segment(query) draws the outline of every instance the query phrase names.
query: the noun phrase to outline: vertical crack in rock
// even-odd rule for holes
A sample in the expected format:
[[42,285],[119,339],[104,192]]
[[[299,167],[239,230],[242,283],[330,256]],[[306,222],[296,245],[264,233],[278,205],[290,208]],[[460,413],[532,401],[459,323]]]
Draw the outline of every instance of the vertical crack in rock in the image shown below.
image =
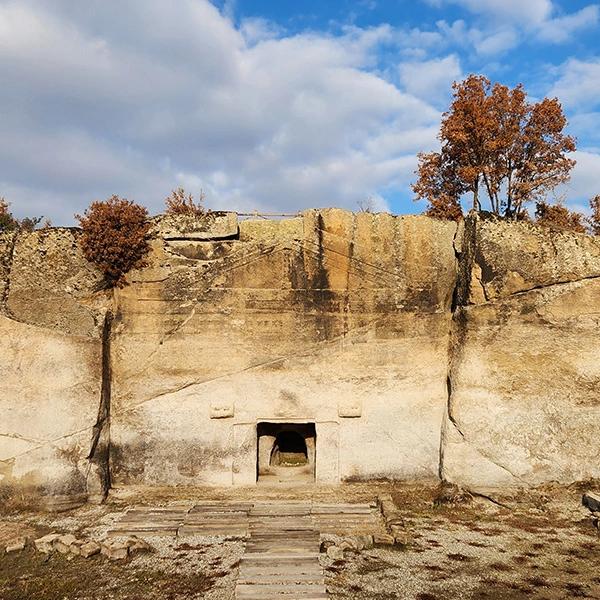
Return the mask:
[[10,317],[13,317],[7,305],[10,288],[11,277],[14,255],[17,242],[20,233],[17,231],[13,233],[10,243],[6,266],[6,280],[4,288],[2,291],[2,296],[0,299],[0,312],[5,314]]
[[111,333],[113,318],[112,312],[108,311],[104,319],[102,335],[102,378],[100,400],[97,421],[93,428],[93,434],[90,452],[87,458],[96,466],[100,481],[102,500],[106,499],[111,486],[110,461],[110,414],[111,392]]
[[453,292],[451,309],[452,315],[450,330],[448,351],[447,394],[446,417],[442,427],[440,443],[438,472],[440,479],[444,479],[443,473],[444,463],[444,452],[447,435],[448,420],[461,436],[465,437],[458,424],[453,414],[453,380],[456,370],[461,358],[467,334],[467,317],[465,306],[469,304],[471,280],[476,248],[477,214],[468,214],[464,221],[464,229],[460,250],[456,245],[456,239],[460,231],[459,225],[453,241],[454,250],[457,262],[457,271],[455,287]]

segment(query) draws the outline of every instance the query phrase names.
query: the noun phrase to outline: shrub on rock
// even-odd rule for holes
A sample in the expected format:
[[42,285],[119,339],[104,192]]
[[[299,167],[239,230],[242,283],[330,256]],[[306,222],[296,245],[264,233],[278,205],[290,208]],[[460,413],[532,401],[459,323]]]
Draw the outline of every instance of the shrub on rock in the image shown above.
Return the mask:
[[80,244],[85,257],[99,267],[104,274],[106,284],[110,287],[123,285],[124,277],[131,269],[145,266],[144,258],[149,250],[147,238],[149,227],[147,208],[113,194],[107,201],[94,201],[83,215],[75,215],[82,229]]

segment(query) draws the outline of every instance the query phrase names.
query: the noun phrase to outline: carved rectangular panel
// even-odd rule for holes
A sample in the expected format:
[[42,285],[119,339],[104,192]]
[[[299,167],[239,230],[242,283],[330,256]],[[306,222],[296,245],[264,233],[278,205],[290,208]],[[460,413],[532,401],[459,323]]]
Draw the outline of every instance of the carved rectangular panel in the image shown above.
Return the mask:
[[356,418],[362,416],[362,399],[358,398],[351,398],[349,399],[341,400],[338,404],[338,416],[344,418]]

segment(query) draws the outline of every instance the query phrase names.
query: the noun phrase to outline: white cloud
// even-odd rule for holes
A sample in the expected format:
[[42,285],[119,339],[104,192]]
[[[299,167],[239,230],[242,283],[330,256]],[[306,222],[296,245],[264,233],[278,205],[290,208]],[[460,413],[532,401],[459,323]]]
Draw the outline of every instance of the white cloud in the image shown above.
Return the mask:
[[591,4],[573,13],[567,14],[560,14],[555,4],[550,0],[424,0],[429,4],[440,7],[445,4],[453,4],[461,6],[479,17],[476,26],[466,29],[462,20],[456,22],[465,34],[464,41],[469,40],[480,54],[492,54],[501,52],[514,47],[518,44],[520,36],[529,36],[534,35],[537,40],[549,43],[562,43],[572,38],[574,33],[583,29],[595,26],[599,22],[600,8],[597,4]]
[[558,188],[556,193],[560,196],[562,194],[569,198],[569,203],[571,206],[578,205],[587,205],[590,198],[600,193],[600,154],[584,151],[576,151],[572,157],[578,162],[572,172],[572,176],[570,182]]
[[540,23],[550,16],[553,7],[551,0],[426,0],[430,4],[438,7],[449,3],[461,6],[474,13],[508,21],[513,21],[519,23]]
[[600,95],[600,59],[585,61],[577,59],[570,59],[558,68],[558,78],[550,91],[550,95],[558,97],[564,105],[570,108],[577,108],[597,106]]
[[504,26],[500,28],[487,28],[469,27],[464,20],[457,20],[451,23],[441,20],[436,23],[439,30],[450,44],[460,47],[467,48],[474,48],[477,53],[483,57],[490,56],[497,56],[518,45],[519,40],[518,35],[515,29],[508,26]]
[[123,3],[116,20],[110,4],[97,0],[75,5],[69,0],[22,0],[0,4],[0,78],[3,82],[0,109],[5,118],[0,121],[0,185],[19,213],[40,212],[38,197],[53,205],[54,218],[64,220],[96,198],[118,193],[144,203],[156,212],[172,187],[184,184],[207,191],[209,205],[215,208],[296,210],[313,205],[344,205],[355,209],[357,200],[405,185],[412,176],[416,152],[431,142],[440,115],[429,103],[401,90],[373,71],[381,44],[398,43],[393,28],[385,26],[369,29],[349,28],[340,36],[310,33],[286,37],[266,21],[244,21],[238,30],[229,18],[206,0],[182,0],[174,4],[155,0],[131,0]]
[[564,42],[570,39],[573,33],[582,29],[593,27],[598,23],[600,12],[600,7],[597,5],[589,5],[575,13],[547,20],[541,23],[537,35],[539,39],[547,42],[558,43]]
[[445,101],[451,93],[451,87],[453,82],[460,79],[462,74],[459,58],[454,54],[446,57],[427,61],[411,62],[404,62],[399,65],[400,80],[405,90],[410,94],[429,101]]

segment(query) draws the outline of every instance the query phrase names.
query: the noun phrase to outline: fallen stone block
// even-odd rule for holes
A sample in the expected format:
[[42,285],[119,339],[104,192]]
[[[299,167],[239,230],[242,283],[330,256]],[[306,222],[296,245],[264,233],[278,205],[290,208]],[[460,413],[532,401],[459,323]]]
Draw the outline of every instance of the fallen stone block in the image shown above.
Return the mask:
[[386,523],[389,529],[393,526],[405,527],[404,526],[404,519],[399,516],[395,516],[395,517],[388,519],[386,519]]
[[582,504],[587,507],[590,511],[595,512],[600,512],[600,494],[592,492],[587,492],[583,494],[582,500]]
[[129,554],[137,553],[150,552],[154,550],[152,546],[144,540],[139,538],[136,536],[131,536],[125,543],[129,549]]
[[129,553],[129,547],[126,542],[120,542],[114,541],[112,542],[108,542],[102,543],[101,548],[101,554],[105,556],[111,560],[121,560],[126,559]]
[[395,539],[393,535],[387,534],[376,534],[373,536],[374,544],[379,545],[394,545]]
[[86,540],[76,540],[69,546],[69,550],[72,554],[79,555],[80,555],[81,547],[86,544]]
[[407,546],[411,543],[412,539],[412,537],[409,533],[405,532],[394,533],[394,543],[397,545],[403,546]]
[[74,535],[70,534],[66,534],[58,537],[53,543],[54,549],[58,551],[59,553],[66,554],[70,552],[70,547],[77,539]]
[[86,559],[97,554],[101,553],[101,545],[94,541],[90,541],[83,544],[79,549],[79,555]]
[[35,548],[39,551],[45,553],[49,553],[53,552],[54,548],[54,543],[60,536],[60,534],[54,533],[50,533],[34,541]]
[[28,540],[26,537],[23,537],[12,540],[6,547],[6,553],[16,552],[24,550],[27,544]]

